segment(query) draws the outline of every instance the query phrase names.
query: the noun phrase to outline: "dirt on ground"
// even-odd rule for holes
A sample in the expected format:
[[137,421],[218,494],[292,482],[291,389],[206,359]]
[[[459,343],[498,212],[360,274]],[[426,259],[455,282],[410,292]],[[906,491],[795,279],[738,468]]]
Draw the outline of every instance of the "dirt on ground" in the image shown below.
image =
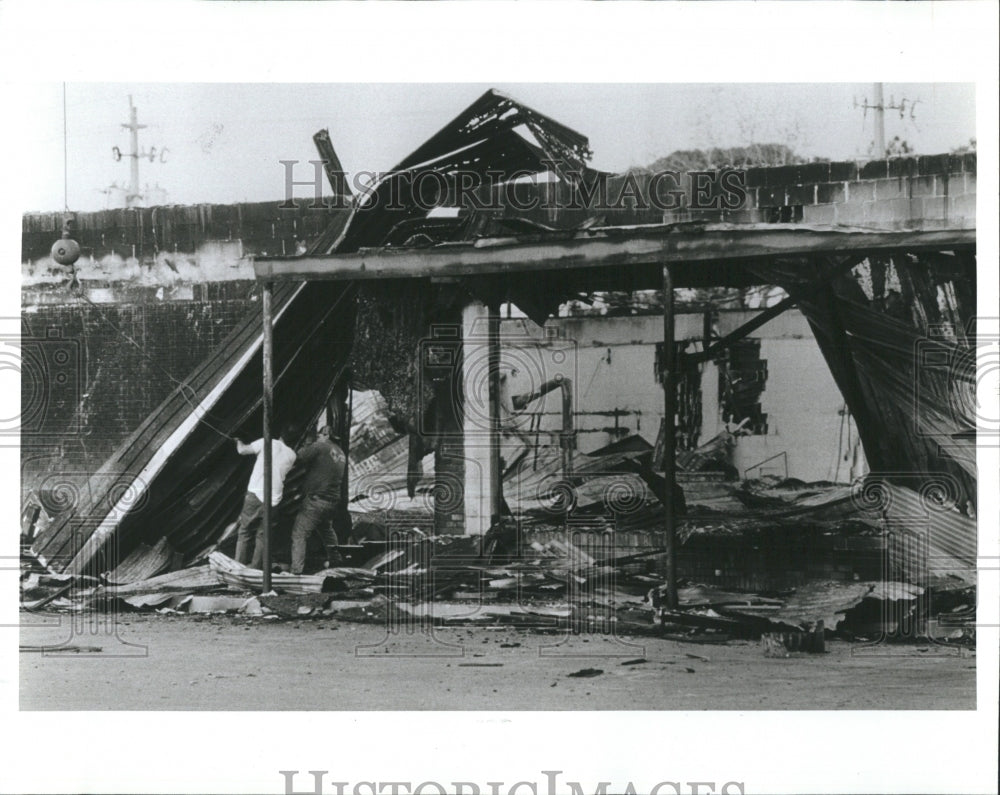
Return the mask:
[[828,640],[825,653],[771,659],[754,640],[702,645],[658,638],[560,634],[508,627],[403,628],[393,633],[384,626],[325,620],[282,621],[226,616],[121,615],[115,625],[102,616],[92,625],[63,614],[22,613],[19,702],[21,710],[567,710],[976,709],[975,652],[933,645],[857,644]]

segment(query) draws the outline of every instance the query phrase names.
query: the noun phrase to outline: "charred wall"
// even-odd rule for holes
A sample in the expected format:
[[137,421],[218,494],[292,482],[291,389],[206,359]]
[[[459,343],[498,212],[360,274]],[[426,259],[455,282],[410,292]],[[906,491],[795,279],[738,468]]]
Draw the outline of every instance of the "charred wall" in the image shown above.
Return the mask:
[[[246,254],[293,254],[298,244],[319,235],[337,214],[346,211],[331,208],[313,207],[311,199],[297,199],[292,208],[278,201],[221,205],[164,206],[107,210],[75,214],[75,238],[80,244],[82,257],[99,259],[111,255],[149,260],[161,253],[192,253],[210,241],[240,241]],[[25,213],[22,222],[22,263],[48,258],[53,241],[60,236],[63,220],[63,212]]]
[[229,290],[218,291],[213,298],[194,301],[136,301],[101,305],[82,302],[31,307],[22,313],[22,488],[30,485],[34,477],[57,463],[66,470],[93,471],[129,436],[181,381],[224,340],[247,314],[260,309],[251,284],[232,283]]

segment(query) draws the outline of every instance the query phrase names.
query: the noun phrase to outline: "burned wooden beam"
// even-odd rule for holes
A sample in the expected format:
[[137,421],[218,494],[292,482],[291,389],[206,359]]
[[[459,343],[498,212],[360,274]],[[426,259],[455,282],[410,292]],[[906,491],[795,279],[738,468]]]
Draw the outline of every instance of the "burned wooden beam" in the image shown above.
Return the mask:
[[[698,231],[678,231],[668,227],[638,227],[609,234],[608,228],[580,232],[571,240],[519,242],[517,238],[483,239],[473,244],[451,244],[421,248],[391,248],[363,249],[351,253],[288,258],[264,257],[255,259],[254,268],[257,280],[276,281],[427,278],[449,276],[481,276],[489,274],[536,273],[555,270],[615,268],[679,263],[679,270],[697,269],[700,263],[749,260],[762,258],[903,250],[937,250],[975,245],[976,230],[892,231],[880,232],[867,229],[804,227],[800,224],[752,225],[709,225]],[[688,280],[678,273],[676,281],[681,285]]]
[[313,141],[322,160],[323,166],[335,198],[341,197],[349,201],[353,196],[342,164],[334,149],[328,129],[322,129],[313,135]]
[[707,347],[703,351],[691,354],[686,354],[685,358],[690,362],[704,362],[712,359],[735,342],[747,336],[796,304],[796,299],[792,297],[787,297],[772,307],[766,309],[744,324]]

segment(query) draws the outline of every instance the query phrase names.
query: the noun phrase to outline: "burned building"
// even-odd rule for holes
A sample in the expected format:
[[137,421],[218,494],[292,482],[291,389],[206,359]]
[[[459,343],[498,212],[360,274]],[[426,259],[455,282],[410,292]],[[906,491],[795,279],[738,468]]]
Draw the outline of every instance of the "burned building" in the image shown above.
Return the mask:
[[[817,507],[828,517],[852,511],[884,531],[877,554],[887,553],[886,580],[975,582],[976,526],[975,413],[975,161],[965,156],[906,158],[865,163],[821,163],[739,171],[737,181],[684,186],[681,192],[702,197],[677,208],[652,201],[658,189],[651,175],[604,175],[589,167],[589,143],[582,134],[491,90],[436,133],[317,233],[303,254],[257,256],[252,269],[262,288],[262,316],[253,312],[113,453],[76,500],[32,540],[32,553],[58,572],[99,575],[138,550],[169,546],[171,568],[206,559],[236,515],[247,471],[232,460],[231,437],[269,427],[272,406],[281,415],[325,419],[347,435],[359,369],[366,388],[398,393],[374,361],[351,364],[359,307],[384,314],[383,327],[400,329],[411,390],[397,400],[395,421],[407,433],[407,477],[425,455],[433,455],[432,511],[425,528],[430,535],[482,537],[536,509],[548,515],[536,531],[566,530],[612,542],[607,559],[618,559],[624,549],[659,555],[670,608],[676,606],[678,561],[717,525],[742,526],[754,517],[726,520],[681,509],[700,488],[707,495],[727,471],[703,465],[719,459],[724,433],[766,437],[774,426],[761,397],[769,370],[753,333],[794,306],[808,324],[860,440],[871,474],[853,485],[802,504],[786,495],[744,493],[752,507],[782,508],[769,522],[786,527]],[[646,350],[648,374],[662,388],[662,406],[640,432],[582,452],[579,399],[586,375],[573,367],[573,342],[551,318],[564,303],[604,292],[659,291],[662,336],[658,348]],[[731,328],[705,321],[700,334],[678,334],[675,290],[780,286],[782,297]],[[514,305],[545,333],[545,362],[528,357],[516,376],[504,363],[501,307]],[[328,135],[316,137],[335,193],[343,195],[342,173]],[[539,399],[552,406],[549,426],[517,425]],[[703,579],[728,582],[706,555],[691,564]],[[706,423],[703,374],[711,369],[719,386]],[[606,188],[624,199],[594,209],[591,199]],[[796,566],[779,548],[769,566]],[[723,192],[725,184],[738,186],[741,202]]]

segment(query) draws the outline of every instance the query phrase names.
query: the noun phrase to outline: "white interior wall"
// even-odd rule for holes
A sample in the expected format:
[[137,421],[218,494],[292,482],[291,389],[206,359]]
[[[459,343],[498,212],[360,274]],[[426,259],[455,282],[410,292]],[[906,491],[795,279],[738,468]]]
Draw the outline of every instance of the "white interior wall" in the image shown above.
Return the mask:
[[[552,318],[543,329],[524,317],[502,321],[503,368],[518,370],[509,380],[508,393],[526,392],[557,373],[574,380],[574,408],[579,412],[607,411],[617,407],[631,413],[620,418],[620,424],[654,444],[663,411],[662,391],[654,376],[655,344],[662,340],[661,316],[602,317]],[[807,481],[838,479],[845,482],[851,478],[851,452],[847,439],[857,440],[857,431],[850,419],[840,415],[844,402],[803,314],[792,308],[757,330],[752,336],[762,340],[761,355],[768,363],[768,381],[762,396],[762,410],[768,414],[768,435],[740,437],[733,463],[741,472],[772,456],[786,453],[789,475]],[[708,362],[702,373],[702,443],[720,431],[718,396],[718,369]],[[578,449],[586,453],[614,441],[614,436],[599,430],[614,423],[612,417],[582,414],[577,417]],[[553,431],[559,428],[560,395],[556,390],[530,407],[531,411],[545,410],[542,427]],[[676,339],[701,339],[702,315],[677,315]],[[751,311],[721,312],[716,328],[721,335],[733,331],[757,313]],[[784,462],[777,460],[769,471],[784,473]],[[517,420],[522,429],[527,429],[530,419],[526,413]],[[840,450],[840,470],[837,474],[838,446]]]

